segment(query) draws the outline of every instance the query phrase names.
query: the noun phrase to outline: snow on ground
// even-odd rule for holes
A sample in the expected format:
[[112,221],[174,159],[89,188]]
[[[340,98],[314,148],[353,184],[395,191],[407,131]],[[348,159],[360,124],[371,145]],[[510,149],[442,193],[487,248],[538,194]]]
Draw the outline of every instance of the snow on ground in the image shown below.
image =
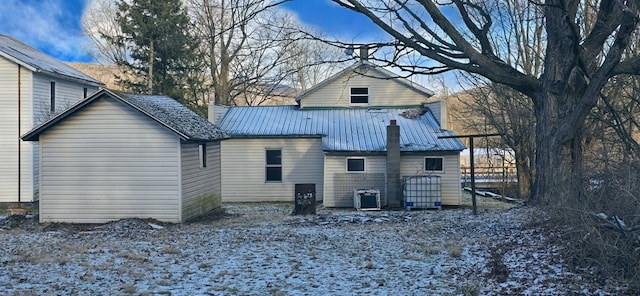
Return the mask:
[[0,293],[27,295],[84,295],[107,294],[164,295],[545,295],[612,295],[617,293],[615,285],[599,286],[569,272],[559,254],[560,248],[549,243],[549,234],[535,222],[541,215],[533,209],[524,207],[480,209],[476,217],[468,208],[422,211],[401,211],[357,212],[353,210],[319,209],[316,216],[291,216],[291,206],[284,204],[225,204],[226,214],[215,219],[180,225],[168,225],[153,221],[130,219],[102,225],[81,225],[37,224],[31,219],[0,223]]

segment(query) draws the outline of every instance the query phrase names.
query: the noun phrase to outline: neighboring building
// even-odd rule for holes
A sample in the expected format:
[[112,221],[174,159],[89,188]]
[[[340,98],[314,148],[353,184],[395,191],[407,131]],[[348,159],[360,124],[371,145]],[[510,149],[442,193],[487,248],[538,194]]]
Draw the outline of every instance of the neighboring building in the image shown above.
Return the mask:
[[54,114],[78,101],[95,93],[102,86],[100,82],[65,64],[11,37],[4,35],[0,35],[0,202],[30,202],[36,200],[38,195],[39,158],[39,146],[35,143],[25,143],[20,140],[20,135],[30,130],[39,123],[49,118]]
[[438,179],[438,192],[444,205],[459,205],[461,201],[459,152],[465,148],[460,140],[453,138],[437,138],[441,136],[453,136],[452,132],[445,130],[447,125],[446,106],[443,102],[426,103],[433,92],[363,60],[353,65],[303,93],[297,99],[299,106],[227,107],[210,105],[209,120],[215,123],[231,137],[221,144],[222,194],[223,201],[293,201],[295,184],[315,184],[316,198],[329,207],[354,207],[354,189],[380,189],[382,206],[402,207],[402,177],[430,176]]
[[220,140],[225,139],[225,134],[212,124],[171,98],[162,96],[115,94],[106,90],[102,90],[50,119],[23,136],[24,141],[40,141],[41,173],[39,212],[40,222],[100,223],[125,218],[152,218],[162,221],[177,223],[187,221],[219,207],[221,203],[220,164]]

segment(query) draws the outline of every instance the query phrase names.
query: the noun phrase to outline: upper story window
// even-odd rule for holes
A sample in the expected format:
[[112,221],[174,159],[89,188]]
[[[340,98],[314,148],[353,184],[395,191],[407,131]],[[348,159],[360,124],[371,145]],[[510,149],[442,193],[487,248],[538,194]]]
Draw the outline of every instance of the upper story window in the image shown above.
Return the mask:
[[50,110],[53,114],[55,112],[56,108],[55,103],[56,89],[56,83],[55,81],[51,81],[50,84]]
[[427,171],[432,171],[441,172],[444,170],[443,167],[443,158],[441,157],[426,157],[425,160],[425,165],[424,170]]
[[368,104],[369,102],[369,89],[366,87],[352,87],[350,90],[350,103],[353,104]]
[[365,172],[365,158],[347,158],[346,161],[347,172]]
[[83,98],[87,98],[88,94],[88,89],[89,88],[85,87],[83,89]]

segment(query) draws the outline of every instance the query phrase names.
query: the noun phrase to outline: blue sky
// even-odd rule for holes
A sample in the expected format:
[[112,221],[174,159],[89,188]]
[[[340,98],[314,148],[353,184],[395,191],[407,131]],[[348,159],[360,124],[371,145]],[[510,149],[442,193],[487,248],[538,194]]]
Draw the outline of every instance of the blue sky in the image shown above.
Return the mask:
[[[0,34],[9,35],[54,57],[63,61],[78,62],[92,62],[93,58],[86,53],[91,41],[83,35],[81,21],[82,15],[85,8],[91,0],[2,0],[2,6],[0,10]],[[329,36],[335,37],[345,41],[355,41],[370,40],[374,38],[384,36],[383,32],[370,21],[364,17],[339,6],[328,0],[294,0],[285,4],[284,7],[298,15],[300,21],[319,29]]]

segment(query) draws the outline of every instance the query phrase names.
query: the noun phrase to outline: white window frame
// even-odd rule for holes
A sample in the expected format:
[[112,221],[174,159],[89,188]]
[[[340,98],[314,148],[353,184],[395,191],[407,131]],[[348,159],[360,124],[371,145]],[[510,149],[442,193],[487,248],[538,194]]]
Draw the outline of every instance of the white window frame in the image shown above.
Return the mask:
[[[357,106],[368,106],[370,103],[370,89],[369,87],[361,86],[354,86],[349,88],[349,101],[350,105]],[[357,97],[366,97],[368,102],[364,103],[354,103],[352,99],[354,96]],[[357,95],[352,94],[353,89],[364,89],[368,90],[366,95],[362,94],[355,94]]]
[[[366,173],[366,166],[367,162],[365,157],[347,157],[345,160],[345,171],[348,173]],[[355,171],[349,170],[349,161],[351,160],[362,160],[363,164],[363,170],[361,171]]]
[[[423,168],[425,172],[431,172],[444,173],[445,165],[445,161],[444,157],[432,156],[427,156],[429,157],[424,157],[423,162]],[[442,167],[442,169],[440,170],[429,170],[426,165],[427,159],[441,159]]]

